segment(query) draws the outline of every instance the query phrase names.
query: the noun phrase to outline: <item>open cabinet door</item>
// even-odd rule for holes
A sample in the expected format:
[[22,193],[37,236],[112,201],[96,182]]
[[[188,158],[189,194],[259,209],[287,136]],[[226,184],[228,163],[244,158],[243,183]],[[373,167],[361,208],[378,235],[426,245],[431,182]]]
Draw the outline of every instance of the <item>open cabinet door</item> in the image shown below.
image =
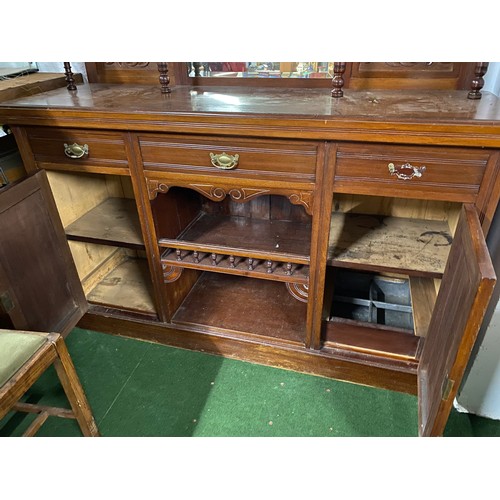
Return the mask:
[[9,318],[14,329],[53,332],[57,332],[66,335],[72,329],[87,310],[88,306],[55,204],[45,172],[41,171],[21,182],[0,190],[0,312]]
[[471,205],[464,205],[462,210],[427,335],[419,364],[418,375],[419,417],[419,434],[423,436],[438,436],[442,434],[480,327],[496,281],[495,274],[475,207]]

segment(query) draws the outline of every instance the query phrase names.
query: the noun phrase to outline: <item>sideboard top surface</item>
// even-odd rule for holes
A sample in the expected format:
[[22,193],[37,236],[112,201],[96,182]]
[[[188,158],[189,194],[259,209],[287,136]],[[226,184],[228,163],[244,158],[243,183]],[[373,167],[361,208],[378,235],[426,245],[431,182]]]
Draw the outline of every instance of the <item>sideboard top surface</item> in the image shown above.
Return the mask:
[[70,92],[64,88],[5,102],[0,105],[0,122],[13,125],[44,125],[147,131],[167,131],[231,135],[257,135],[324,140],[362,140],[429,143],[429,138],[418,140],[418,135],[433,133],[432,142],[437,144],[485,146],[500,147],[500,99],[486,91],[480,100],[467,100],[467,91],[436,90],[432,91],[362,91],[346,90],[343,98],[334,99],[326,89],[288,89],[225,87],[201,87],[179,86],[173,88],[171,94],[161,94],[158,86],[147,86],[112,84],[88,84],[79,86],[77,91]]

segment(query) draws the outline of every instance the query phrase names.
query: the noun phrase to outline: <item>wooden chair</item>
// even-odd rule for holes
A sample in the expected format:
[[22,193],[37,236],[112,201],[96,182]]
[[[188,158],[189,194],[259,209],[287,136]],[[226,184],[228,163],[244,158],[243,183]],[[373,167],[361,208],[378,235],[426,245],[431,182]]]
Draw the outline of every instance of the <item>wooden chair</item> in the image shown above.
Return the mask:
[[[54,416],[76,419],[84,436],[99,436],[99,432],[87,400],[64,341],[61,335],[57,333],[47,333],[6,330],[0,330],[0,420],[11,410],[39,414],[26,431],[23,436],[33,436],[39,429],[49,416]],[[71,410],[67,409],[18,402],[26,392],[46,370],[53,363],[60,381],[71,406]]]

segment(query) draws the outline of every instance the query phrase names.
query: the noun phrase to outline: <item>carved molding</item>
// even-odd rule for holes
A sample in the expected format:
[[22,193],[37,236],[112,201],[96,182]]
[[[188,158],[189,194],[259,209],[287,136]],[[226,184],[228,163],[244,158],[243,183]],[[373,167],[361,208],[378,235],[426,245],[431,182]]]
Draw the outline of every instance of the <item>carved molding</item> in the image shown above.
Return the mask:
[[312,215],[312,192],[300,192],[296,193],[293,193],[287,197],[292,204],[298,205],[302,205],[305,209],[307,214]]
[[308,284],[292,283],[287,282],[286,287],[288,291],[293,297],[301,302],[308,303]]
[[147,187],[150,200],[154,200],[158,193],[167,193],[170,187],[174,185],[192,189],[200,193],[213,201],[218,202],[224,200],[228,195],[234,202],[245,202],[262,195],[268,195],[273,194],[286,196],[291,204],[303,206],[307,214],[312,215],[313,205],[313,193],[309,191],[294,191],[293,189],[279,188],[270,188],[266,189],[258,188],[225,188],[211,184],[191,183],[186,184],[179,182],[171,183],[167,184],[156,179],[147,179]]
[[117,66],[118,68],[133,69],[142,69],[147,67],[152,63],[148,62],[105,62],[104,64],[107,66]]
[[147,179],[147,184],[148,194],[150,201],[154,200],[157,196],[159,192],[163,193],[167,193],[170,187],[166,184],[154,179]]
[[227,191],[223,188],[208,184],[189,184],[189,187],[197,191],[215,201],[222,201],[228,194],[233,201],[241,202],[245,202],[254,197],[270,193],[270,189],[240,188],[232,188]]
[[176,281],[181,275],[184,269],[185,268],[173,266],[165,264],[162,264],[163,274],[164,283],[171,283]]

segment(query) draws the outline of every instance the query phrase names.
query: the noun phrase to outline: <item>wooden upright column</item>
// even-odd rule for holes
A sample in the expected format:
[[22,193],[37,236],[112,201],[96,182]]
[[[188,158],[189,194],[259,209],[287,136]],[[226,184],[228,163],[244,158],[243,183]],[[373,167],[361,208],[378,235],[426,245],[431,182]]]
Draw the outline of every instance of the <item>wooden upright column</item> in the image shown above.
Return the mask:
[[345,71],[346,67],[346,62],[341,62],[339,63],[334,63],[334,76],[332,82],[333,88],[331,92],[332,97],[337,98],[343,97],[343,88],[344,82],[343,75]]
[[68,82],[67,89],[70,90],[77,90],[77,89],[73,75],[70,62],[64,62],[64,67],[66,78],[67,84]]
[[488,68],[489,63],[485,62],[478,62],[475,69],[475,76],[471,83],[471,90],[468,94],[468,99],[481,99],[482,95],[480,92],[484,85],[484,81],[483,77],[486,73]]

